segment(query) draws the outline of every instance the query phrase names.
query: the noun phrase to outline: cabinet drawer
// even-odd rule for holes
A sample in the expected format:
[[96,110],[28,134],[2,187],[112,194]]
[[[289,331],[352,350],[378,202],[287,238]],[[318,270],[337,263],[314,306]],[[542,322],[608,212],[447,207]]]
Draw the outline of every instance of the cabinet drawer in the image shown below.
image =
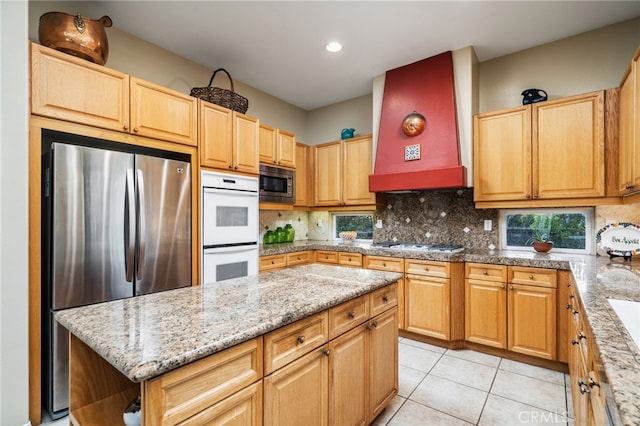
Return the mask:
[[466,263],[465,268],[465,277],[469,279],[474,279],[488,281],[507,282],[507,266],[488,264]]
[[425,275],[444,278],[450,278],[450,263],[448,262],[431,261],[410,259],[405,259],[405,272],[410,274]]
[[556,270],[546,269],[541,268],[523,267],[509,266],[509,282],[516,284],[530,285],[553,288],[557,288],[557,277]]
[[370,295],[371,300],[370,307],[370,317],[373,317],[397,305],[398,301],[397,282],[374,291]]
[[363,268],[395,272],[404,272],[404,259],[400,258],[383,257],[375,256],[365,256]]
[[278,369],[328,341],[328,311],[323,312],[301,320],[267,334],[264,341],[265,371],[266,375]]
[[370,299],[369,295],[364,295],[352,300],[344,303],[329,310],[329,332],[330,340],[334,338],[369,319],[369,309]]
[[202,411],[243,388],[261,379],[263,375],[262,353],[263,349],[262,338],[257,338],[190,364],[150,380],[144,384],[145,388],[143,392],[145,400],[157,402],[157,407],[162,407],[162,411],[150,411],[145,414],[145,423],[152,424],[175,424],[188,418]]
[[316,257],[315,255],[316,262],[321,263],[338,264],[338,252],[324,251],[316,251]]
[[260,272],[265,271],[283,268],[287,267],[287,260],[285,254],[262,256],[259,259],[259,268]]
[[311,263],[312,259],[312,251],[302,251],[300,252],[291,253],[287,254],[287,266],[294,266],[298,265]]
[[362,254],[358,253],[349,253],[339,252],[338,255],[338,264],[345,266],[362,267]]

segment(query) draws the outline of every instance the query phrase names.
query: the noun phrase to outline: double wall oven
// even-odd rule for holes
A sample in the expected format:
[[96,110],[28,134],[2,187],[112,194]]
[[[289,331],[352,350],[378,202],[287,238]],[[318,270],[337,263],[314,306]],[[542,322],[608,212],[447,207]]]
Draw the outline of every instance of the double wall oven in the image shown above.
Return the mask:
[[258,271],[258,244],[259,186],[257,178],[226,174],[215,172],[201,171],[202,216],[201,220],[202,240],[203,245],[201,262],[202,268],[201,282],[205,283],[221,281],[232,278],[256,275]]

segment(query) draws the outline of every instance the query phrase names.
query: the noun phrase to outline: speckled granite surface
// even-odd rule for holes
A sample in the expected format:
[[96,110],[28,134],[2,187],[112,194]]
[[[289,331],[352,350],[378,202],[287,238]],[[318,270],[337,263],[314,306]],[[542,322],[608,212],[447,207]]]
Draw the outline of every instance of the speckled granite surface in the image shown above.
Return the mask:
[[66,310],[56,313],[57,320],[131,380],[137,382],[148,379],[200,358],[207,356],[358,296],[394,282],[402,276],[397,273],[321,265],[307,265],[294,268],[189,288],[185,288]]
[[573,273],[586,313],[587,318],[604,365],[605,373],[622,421],[626,425],[640,425],[640,350],[608,302],[607,298],[640,301],[640,258],[630,262],[599,256],[573,255],[557,253],[539,254],[532,251],[508,251],[466,250],[461,253],[451,254],[412,252],[375,248],[371,248],[368,244],[350,244],[315,241],[302,241],[294,243],[262,246],[259,255],[267,255],[315,249],[353,252],[374,255],[456,262],[472,262],[524,266],[569,270]]

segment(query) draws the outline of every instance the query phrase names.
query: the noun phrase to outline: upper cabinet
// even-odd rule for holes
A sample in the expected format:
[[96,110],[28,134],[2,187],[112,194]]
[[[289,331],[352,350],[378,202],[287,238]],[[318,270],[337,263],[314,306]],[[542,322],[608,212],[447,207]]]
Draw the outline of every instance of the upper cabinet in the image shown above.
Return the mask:
[[201,166],[253,174],[257,175],[259,171],[258,149],[259,131],[259,124],[258,119],[199,99],[200,149],[200,162]]
[[537,206],[545,205],[545,200],[560,200],[605,197],[604,159],[604,90],[474,116],[474,198],[475,202],[492,201],[538,201]]
[[116,71],[37,44],[31,43],[31,112],[35,114],[162,140],[197,146],[197,99],[192,97],[127,75]]
[[277,129],[264,124],[260,124],[259,135],[259,161],[268,165],[291,168],[296,168],[296,147],[295,134],[281,129]]
[[620,134],[619,145],[619,194],[626,195],[640,191],[640,47],[636,52],[620,86],[619,99],[620,114],[619,119]]
[[363,136],[314,146],[315,170],[315,189],[314,206],[370,205],[375,203],[375,194],[368,191],[368,177],[372,170],[372,136]]
[[309,173],[311,169],[309,163],[309,157],[310,147],[300,143],[296,143],[295,151],[296,153],[296,165],[295,188],[295,206],[302,207],[307,207],[311,205],[311,198],[312,192],[310,187],[311,181]]

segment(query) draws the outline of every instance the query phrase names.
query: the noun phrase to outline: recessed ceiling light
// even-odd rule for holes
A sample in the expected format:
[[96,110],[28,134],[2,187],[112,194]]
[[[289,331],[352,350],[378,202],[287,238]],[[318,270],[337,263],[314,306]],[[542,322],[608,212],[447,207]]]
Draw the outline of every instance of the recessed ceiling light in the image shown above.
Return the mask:
[[339,42],[335,41],[333,41],[326,44],[325,49],[330,52],[337,52],[341,50],[342,50],[342,46]]

